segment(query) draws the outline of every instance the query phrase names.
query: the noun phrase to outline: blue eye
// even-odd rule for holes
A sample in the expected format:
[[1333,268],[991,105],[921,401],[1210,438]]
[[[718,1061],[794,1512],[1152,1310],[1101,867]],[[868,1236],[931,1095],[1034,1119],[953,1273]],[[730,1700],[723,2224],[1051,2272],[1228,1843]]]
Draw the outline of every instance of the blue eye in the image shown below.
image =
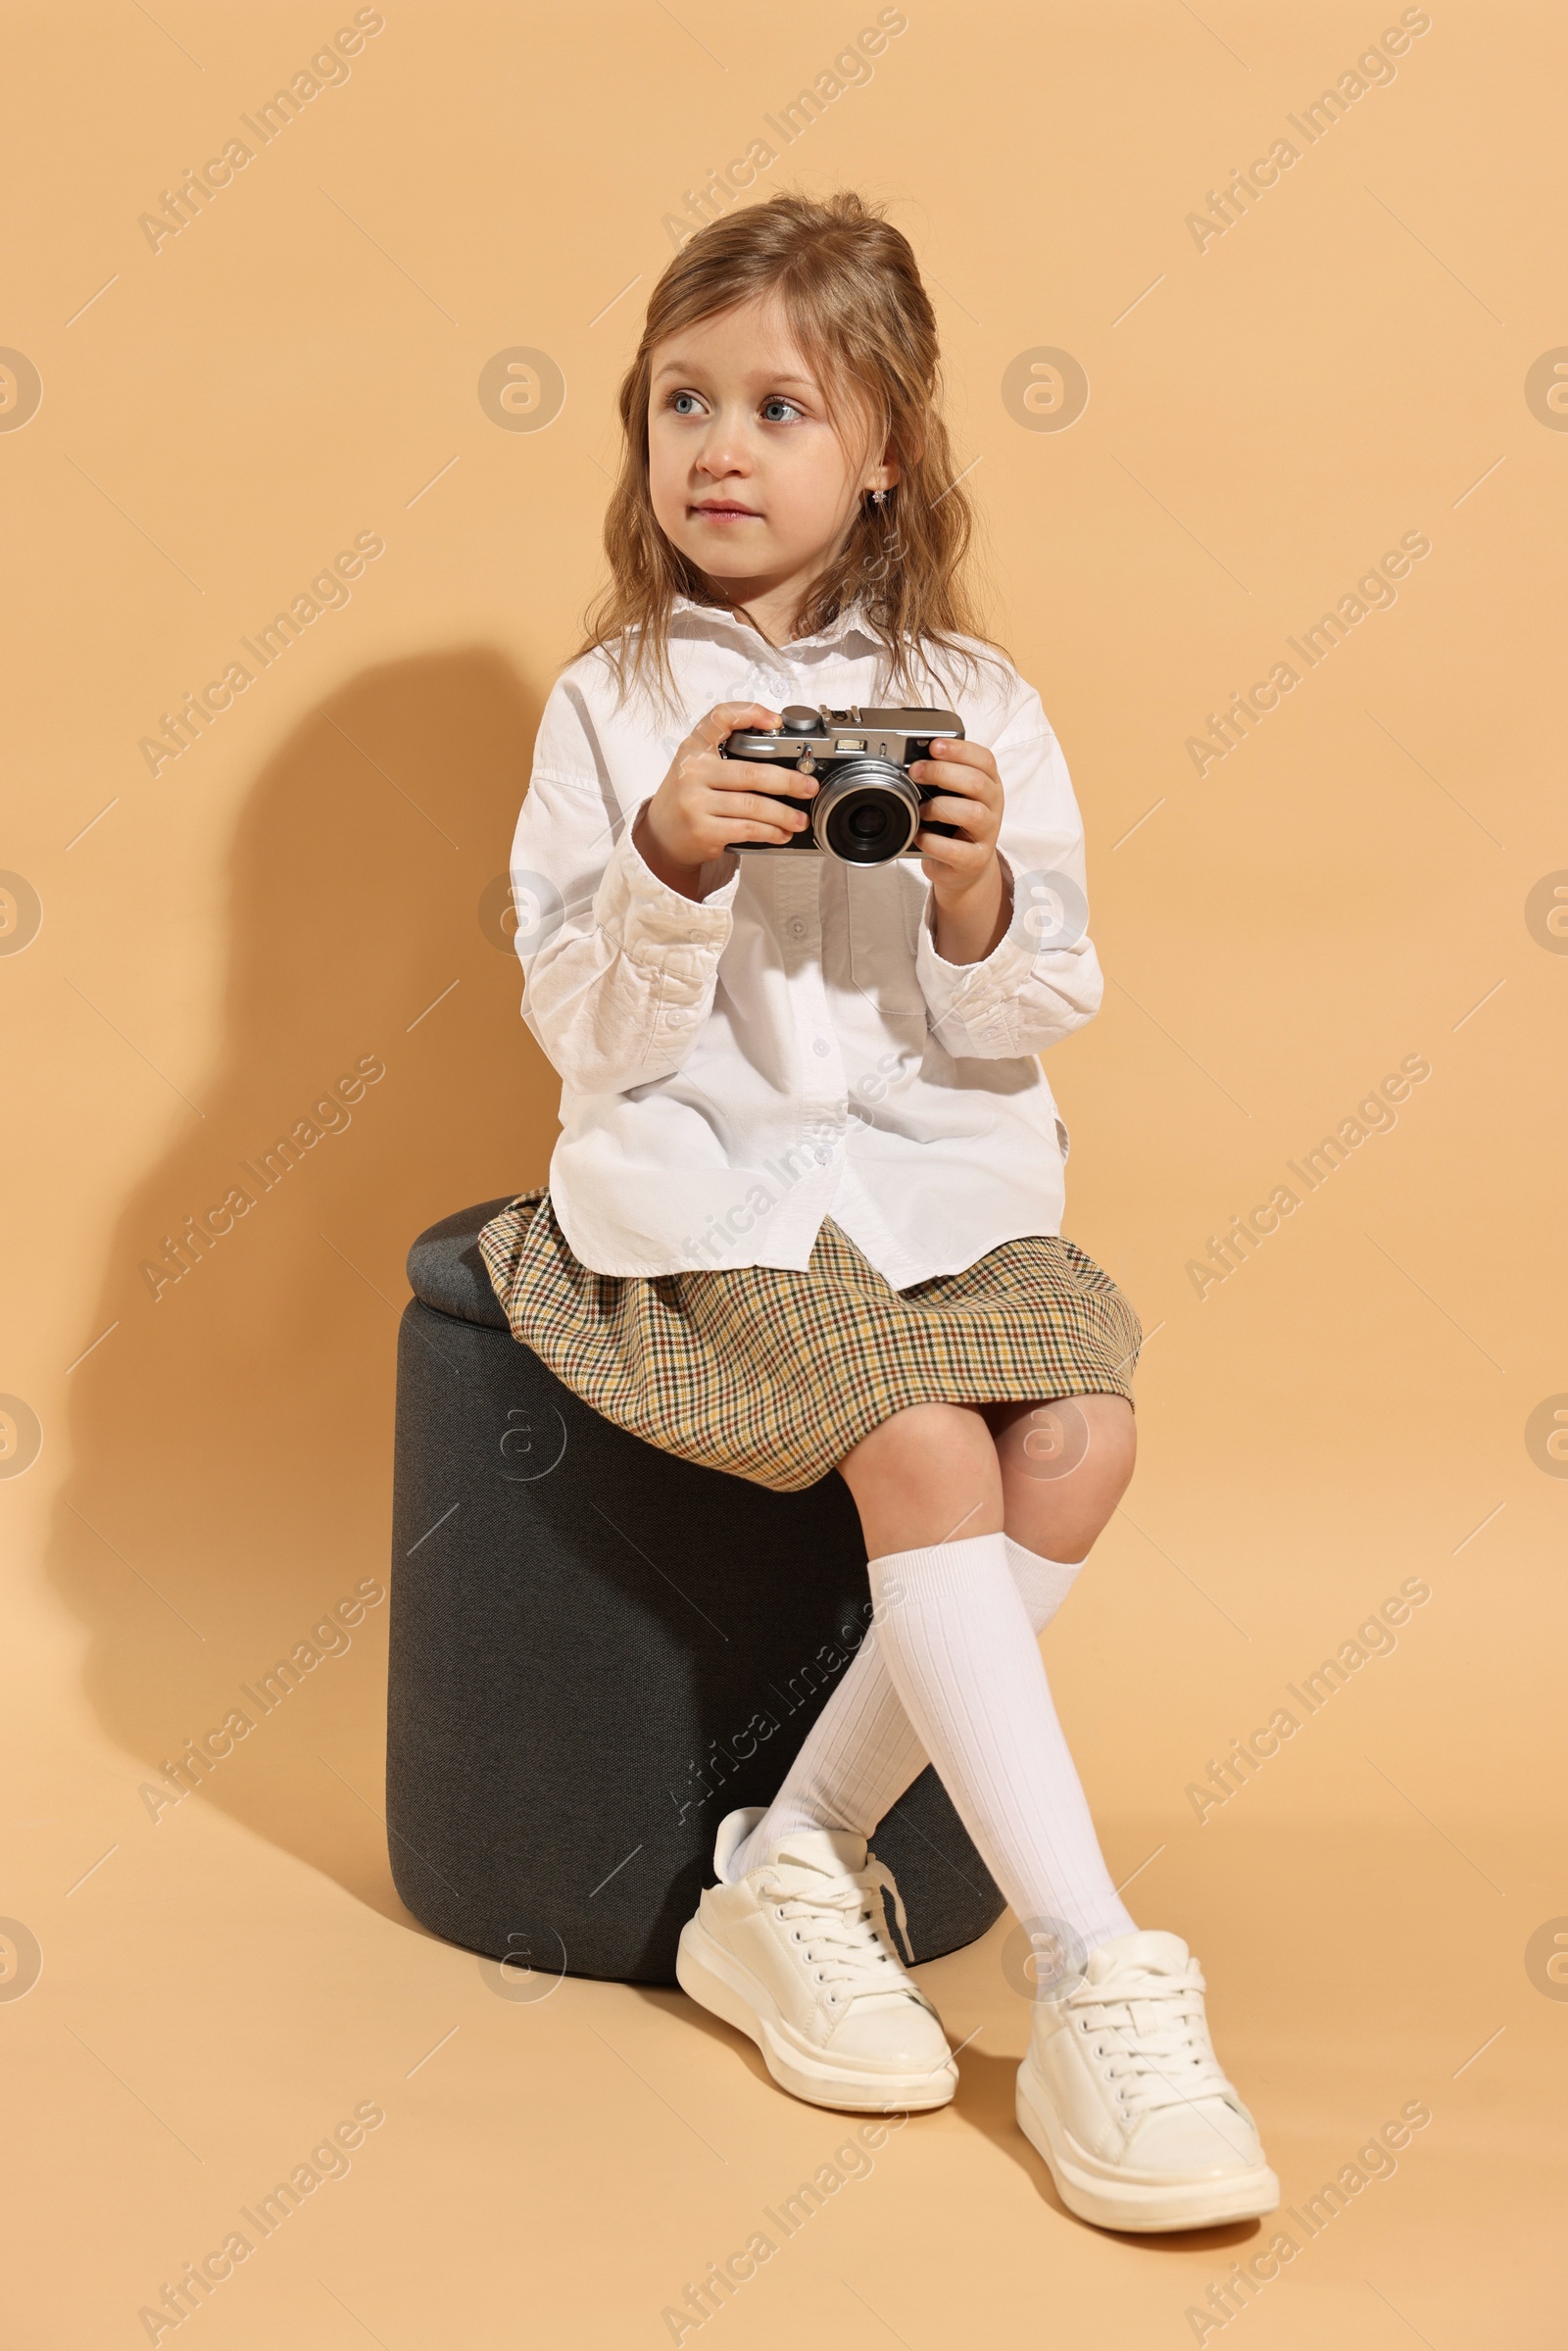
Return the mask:
[[785,410],[792,416],[799,416],[802,413],[796,404],[780,396],[775,396],[763,404],[763,417],[769,421],[785,421],[784,417],[771,416],[769,412],[777,410]]
[[[670,406],[675,413],[682,415],[691,415],[696,413],[699,406],[698,396],[689,392],[679,392],[672,396]],[[681,404],[692,404],[685,407]]]

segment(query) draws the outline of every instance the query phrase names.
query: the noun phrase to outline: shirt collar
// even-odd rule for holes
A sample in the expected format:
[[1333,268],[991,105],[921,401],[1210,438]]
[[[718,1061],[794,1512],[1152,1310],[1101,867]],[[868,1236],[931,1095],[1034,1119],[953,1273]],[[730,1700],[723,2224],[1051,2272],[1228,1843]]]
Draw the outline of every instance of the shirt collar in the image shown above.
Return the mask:
[[863,599],[856,598],[831,623],[809,636],[792,641],[780,647],[771,647],[749,622],[714,606],[704,604],[681,593],[673,600],[672,616],[690,614],[712,627],[728,626],[741,634],[749,646],[760,652],[774,654],[780,661],[789,661],[807,653],[832,648],[854,633],[872,645],[876,641],[867,623]]

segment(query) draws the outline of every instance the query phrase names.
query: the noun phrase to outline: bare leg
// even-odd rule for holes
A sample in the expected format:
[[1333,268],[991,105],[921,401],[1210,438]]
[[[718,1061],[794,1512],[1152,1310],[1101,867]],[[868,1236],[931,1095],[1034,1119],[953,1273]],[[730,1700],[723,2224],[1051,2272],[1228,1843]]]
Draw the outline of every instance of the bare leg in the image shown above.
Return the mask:
[[1131,1404],[1117,1394],[1089,1394],[1039,1403],[997,1403],[983,1407],[1001,1466],[1004,1529],[1028,1550],[1055,1561],[1082,1561],[1111,1517],[1131,1479],[1136,1455],[1136,1422]]
[[870,1557],[1004,1530],[1032,1552],[1054,1560],[1081,1561],[1108,1521],[1131,1478],[1136,1448],[1133,1407],[1119,1395],[1087,1395],[1045,1403],[1005,1402],[985,1405],[918,1404],[900,1411],[874,1430],[839,1466],[856,1498]]

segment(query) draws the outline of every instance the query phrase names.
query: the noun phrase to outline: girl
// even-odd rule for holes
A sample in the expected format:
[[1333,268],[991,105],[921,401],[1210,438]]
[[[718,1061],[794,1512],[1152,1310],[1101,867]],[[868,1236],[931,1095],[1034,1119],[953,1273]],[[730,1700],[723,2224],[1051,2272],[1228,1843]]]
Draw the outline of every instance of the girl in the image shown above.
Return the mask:
[[[683,1932],[677,1973],[689,1995],[756,2039],[776,2082],[817,2104],[883,2111],[944,2105],[957,2074],[942,2026],[892,1945],[867,1837],[929,1759],[1035,1949],[1037,1989],[1017,2117],[1073,2213],[1118,2229],[1182,2229],[1266,2213],[1279,2199],[1252,2122],[1210,2048],[1200,1967],[1174,1933],[1138,1930],[1111,1884],[1051,1697],[1036,1636],[1062,1601],[1132,1474],[1138,1319],[1107,1275],[1060,1234],[1066,1138],[1037,1055],[1097,1010],[1102,980],[1085,928],[1082,828],[1063,759],[1036,695],[975,627],[960,574],[972,524],[940,414],[934,317],[906,238],[851,194],[820,204],[785,195],[705,227],[664,271],[619,398],[626,453],[606,524],[612,582],[546,708],[512,861],[529,1026],[564,1081],[549,1188],[520,1196],[480,1237],[511,1329],[600,1412],[671,1452],[789,1492],[838,1469],[859,1508],[874,1622],[767,1810],[731,1813],[718,1830],[712,1886]],[[965,729],[911,771],[934,790],[912,857],[865,866],[798,848],[815,779],[718,752],[731,730],[778,727],[789,705],[842,709],[903,701],[956,710]]]

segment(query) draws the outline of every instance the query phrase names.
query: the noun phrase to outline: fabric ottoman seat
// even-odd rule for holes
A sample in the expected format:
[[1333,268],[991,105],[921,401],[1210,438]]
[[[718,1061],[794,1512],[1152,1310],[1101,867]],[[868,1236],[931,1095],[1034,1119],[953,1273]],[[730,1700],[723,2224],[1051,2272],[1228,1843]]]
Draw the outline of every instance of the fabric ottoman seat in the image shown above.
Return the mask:
[[[445,1218],[413,1244],[398,1356],[388,1715],[387,1820],[393,1881],[409,1911],[441,1936],[500,1960],[518,1986],[562,1974],[672,1984],[677,1936],[710,1876],[714,1831],[731,1808],[766,1803],[852,1656],[870,1617],[865,1553],[852,1497],[836,1473],[789,1495],[681,1460],[617,1428],[582,1402],[510,1334],[475,1243],[502,1200]],[[1004,1906],[934,1773],[925,1771],[874,1836],[874,1850],[899,1883],[914,1960],[932,1959],[981,1935]]]

